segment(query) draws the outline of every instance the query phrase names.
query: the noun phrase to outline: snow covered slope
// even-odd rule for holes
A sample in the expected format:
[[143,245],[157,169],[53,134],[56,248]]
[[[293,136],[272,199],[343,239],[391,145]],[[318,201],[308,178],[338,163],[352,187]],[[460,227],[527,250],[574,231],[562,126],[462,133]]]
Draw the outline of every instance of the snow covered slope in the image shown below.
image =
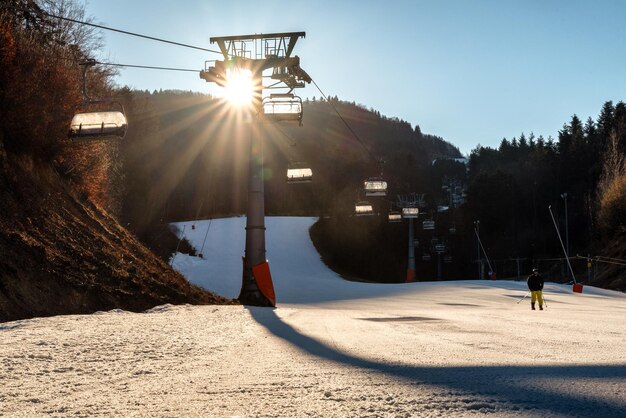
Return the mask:
[[[266,254],[269,261],[278,303],[283,304],[315,303],[351,299],[367,298],[396,295],[407,291],[407,285],[372,284],[356,283],[344,280],[330,269],[322,262],[309,237],[308,230],[317,218],[303,217],[266,217]],[[185,222],[177,223],[180,238],[184,229],[184,236],[198,252],[202,249],[203,259],[182,254],[177,254],[174,259],[174,268],[179,271],[193,283],[226,297],[237,298],[241,287],[242,260],[245,244],[245,217],[207,221]]]
[[[528,300],[516,303],[526,293],[525,283],[505,281],[470,281],[384,285],[345,282],[323,265],[307,237],[312,218],[267,218],[267,249],[278,299],[278,309],[231,306],[163,306],[142,314],[114,311],[93,315],[44,318],[0,324],[0,416],[74,415],[137,416],[385,417],[474,416],[626,417],[626,295],[587,287],[584,294],[572,294],[569,286],[546,285],[547,311],[531,311]],[[193,281],[226,296],[236,296],[240,287],[245,218],[213,220],[203,251],[206,260],[177,255],[173,264]],[[201,247],[209,223],[195,222],[195,230],[185,226],[185,234],[195,246]]]

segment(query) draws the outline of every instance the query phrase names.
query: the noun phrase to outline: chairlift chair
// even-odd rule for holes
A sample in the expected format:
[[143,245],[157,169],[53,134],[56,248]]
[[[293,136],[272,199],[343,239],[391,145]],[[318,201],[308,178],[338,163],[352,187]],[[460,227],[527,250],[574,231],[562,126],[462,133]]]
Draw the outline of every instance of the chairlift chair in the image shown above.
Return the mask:
[[123,139],[127,130],[127,119],[122,104],[112,99],[92,99],[87,95],[86,80],[86,72],[88,67],[95,66],[97,62],[93,59],[87,59],[79,64],[83,67],[82,80],[83,84],[82,88],[83,100],[83,105],[88,109],[94,109],[87,111],[79,112],[74,115],[70,124],[68,135],[71,139],[93,139],[116,138]]
[[364,182],[364,191],[366,196],[371,197],[382,197],[386,196],[387,192],[387,182],[382,179],[384,178],[378,177],[370,178]]
[[[68,134],[69,138],[74,139],[91,139],[114,138],[124,139],[127,129],[127,120],[124,111],[123,106],[117,102],[110,101],[120,106],[121,110],[94,111],[77,113],[73,116]],[[94,101],[90,101],[90,105],[94,103]],[[99,103],[104,102],[100,99]]]
[[430,261],[431,259],[431,255],[428,253],[424,253],[422,256],[422,260],[425,261]]
[[431,220],[424,220],[422,224],[423,230],[434,230],[435,228],[435,224],[434,220],[430,219]]
[[304,183],[311,183],[313,175],[312,169],[308,167],[306,163],[293,163],[288,166],[287,173],[287,183],[291,184]]
[[301,98],[292,94],[271,94],[270,96],[263,99],[262,107],[264,116],[275,121],[298,121],[301,127],[302,124],[303,108]]
[[388,215],[388,219],[389,223],[400,223],[402,220],[402,214],[399,212],[395,211],[391,211]]
[[383,177],[383,172],[384,161],[382,158],[377,161],[380,166],[380,171],[379,176],[368,178],[366,181],[365,179],[363,188],[366,196],[369,197],[385,197],[387,194],[387,183]]
[[419,214],[419,208],[413,207],[404,207],[406,208],[402,208],[402,217],[408,219],[413,218],[417,218]]
[[451,263],[452,263],[452,256],[450,255],[445,255],[443,258],[443,262],[448,264]]
[[358,216],[370,216],[374,214],[373,208],[372,204],[366,201],[361,201],[356,203],[355,208],[355,215]]

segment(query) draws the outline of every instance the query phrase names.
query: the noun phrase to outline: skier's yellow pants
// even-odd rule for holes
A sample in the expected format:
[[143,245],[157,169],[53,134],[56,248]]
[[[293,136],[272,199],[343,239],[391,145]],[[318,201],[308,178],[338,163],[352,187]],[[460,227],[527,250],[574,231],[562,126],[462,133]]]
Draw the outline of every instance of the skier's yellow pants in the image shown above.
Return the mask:
[[539,303],[539,307],[543,305],[543,302],[542,291],[540,290],[537,291],[531,291],[531,303],[533,303],[534,304],[538,299]]

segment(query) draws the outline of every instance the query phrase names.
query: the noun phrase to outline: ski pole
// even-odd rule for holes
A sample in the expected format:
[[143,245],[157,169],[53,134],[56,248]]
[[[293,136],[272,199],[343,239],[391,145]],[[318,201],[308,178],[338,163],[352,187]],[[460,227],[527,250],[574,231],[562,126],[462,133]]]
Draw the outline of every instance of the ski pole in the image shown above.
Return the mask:
[[524,296],[524,297],[516,302],[518,304],[525,299],[529,295],[530,291],[528,291]]

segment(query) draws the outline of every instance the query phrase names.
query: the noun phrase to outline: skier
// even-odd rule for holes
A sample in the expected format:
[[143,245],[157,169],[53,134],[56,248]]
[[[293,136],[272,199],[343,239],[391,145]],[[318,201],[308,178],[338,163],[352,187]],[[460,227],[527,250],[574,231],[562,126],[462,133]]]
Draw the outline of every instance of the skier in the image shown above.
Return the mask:
[[543,311],[543,302],[542,291],[544,284],[544,280],[539,273],[537,268],[533,268],[532,273],[527,280],[527,284],[529,289],[531,293],[531,309],[535,311],[535,301],[539,301],[539,309]]

